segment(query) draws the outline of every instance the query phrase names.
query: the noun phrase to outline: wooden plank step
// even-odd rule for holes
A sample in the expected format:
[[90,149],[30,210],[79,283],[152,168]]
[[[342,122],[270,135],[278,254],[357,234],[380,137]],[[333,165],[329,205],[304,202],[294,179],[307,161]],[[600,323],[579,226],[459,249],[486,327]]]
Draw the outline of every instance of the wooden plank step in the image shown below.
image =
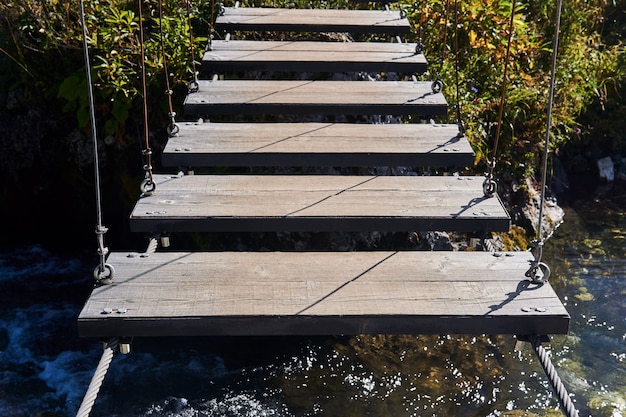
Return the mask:
[[510,218],[498,197],[483,198],[482,177],[402,176],[240,175],[217,175],[173,176],[155,175],[156,193],[139,199],[130,217],[130,229],[135,232],[266,232],[284,231],[305,232],[340,231],[422,231],[437,230],[467,232],[509,231]]
[[533,258],[527,251],[494,255],[487,252],[424,252],[416,251],[382,252],[223,252],[185,253],[173,252],[155,253],[145,257],[117,252],[110,255],[107,262],[115,267],[115,284],[95,288],[78,317],[78,332],[81,337],[120,337],[185,336],[411,334],[567,334],[570,317],[549,283],[537,286],[526,280],[525,275]]
[[410,33],[410,23],[406,17],[401,17],[399,11],[373,10],[306,9],[266,8],[254,8],[226,7],[223,14],[216,18],[215,26],[217,30],[226,33],[237,31],[272,31],[295,32],[343,32],[400,35]]
[[475,155],[467,139],[459,134],[458,126],[453,124],[358,124],[324,123],[179,123],[180,131],[179,136],[170,138],[162,154],[163,166],[184,167],[225,166],[365,166],[419,166],[464,167],[473,165]]
[[240,115],[263,114],[284,114],[367,115],[401,115],[418,114],[434,116],[447,114],[447,103],[442,93],[432,93],[430,82],[394,81],[370,82],[366,81],[290,81],[262,80],[221,80],[217,81],[199,81],[199,91],[188,95],[184,102],[184,110],[186,115],[208,116],[214,114]]
[[203,70],[215,73],[234,71],[326,72],[376,72],[423,73],[427,71],[428,65],[424,55],[415,53],[416,43],[407,44],[374,42],[319,42],[297,41],[248,41],[240,40],[232,41],[214,40],[212,44],[212,49],[204,54],[202,64]]

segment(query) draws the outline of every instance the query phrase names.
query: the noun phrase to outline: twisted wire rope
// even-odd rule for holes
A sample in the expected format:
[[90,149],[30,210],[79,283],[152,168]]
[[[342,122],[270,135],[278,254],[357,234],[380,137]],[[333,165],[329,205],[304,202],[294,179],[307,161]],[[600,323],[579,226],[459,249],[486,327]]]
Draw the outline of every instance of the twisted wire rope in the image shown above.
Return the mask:
[[105,344],[104,349],[97,367],[92,378],[82,402],[77,412],[76,417],[88,417],[94,405],[114,355],[116,349],[119,344],[119,339],[115,338],[110,340]]

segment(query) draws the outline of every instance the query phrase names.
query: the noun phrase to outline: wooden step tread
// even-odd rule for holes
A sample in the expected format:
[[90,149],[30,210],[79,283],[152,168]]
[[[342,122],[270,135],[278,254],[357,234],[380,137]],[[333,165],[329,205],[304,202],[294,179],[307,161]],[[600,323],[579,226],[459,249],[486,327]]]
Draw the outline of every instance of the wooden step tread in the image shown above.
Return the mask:
[[475,155],[466,137],[460,136],[458,126],[453,124],[363,124],[319,123],[179,123],[180,131],[179,136],[170,138],[162,154],[162,165],[176,167],[239,166],[410,166],[464,167],[473,165]]
[[232,71],[270,71],[293,72],[379,72],[424,73],[428,67],[424,54],[415,54],[416,44],[387,43],[377,42],[319,42],[297,41],[248,41],[240,40],[232,41],[214,40],[212,44],[212,49],[204,54],[202,64],[203,70],[215,73],[222,73]]
[[118,252],[112,253],[107,260],[115,269],[114,284],[95,288],[78,317],[78,330],[81,337],[187,336],[409,334],[567,334],[570,317],[550,285],[535,286],[524,278],[533,256],[526,252],[514,252],[496,255],[485,252],[382,252],[212,252],[196,253],[158,252],[145,257]]
[[235,31],[275,31],[298,32],[343,32],[402,35],[410,33],[410,23],[406,17],[401,17],[399,11],[373,10],[306,9],[225,7],[223,14],[216,18],[215,26],[217,30],[223,33],[229,33]]
[[213,175],[177,176],[155,175],[156,193],[139,199],[130,217],[130,229],[135,232],[264,232],[287,231],[301,232],[404,231],[422,231],[437,230],[467,232],[508,231],[511,219],[498,197],[483,198],[482,177],[408,176],[240,175]]
[[406,115],[410,114],[435,115],[445,115],[447,111],[447,103],[442,93],[433,93],[430,82],[394,81],[321,81],[231,80],[199,81],[199,91],[188,95],[184,103],[185,115],[207,116],[214,114],[242,115],[267,114],[384,115]]

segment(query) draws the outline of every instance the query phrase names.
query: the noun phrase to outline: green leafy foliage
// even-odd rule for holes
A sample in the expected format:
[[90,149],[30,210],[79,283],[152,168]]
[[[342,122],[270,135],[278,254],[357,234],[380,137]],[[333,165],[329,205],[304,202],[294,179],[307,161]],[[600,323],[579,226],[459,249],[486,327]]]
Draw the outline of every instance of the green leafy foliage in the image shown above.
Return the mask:
[[[467,133],[477,152],[477,163],[482,167],[495,156],[501,168],[517,177],[532,175],[539,163],[545,131],[549,92],[551,56],[555,26],[555,2],[517,1],[511,28],[512,0],[471,0],[460,2],[450,0],[445,2],[418,2],[403,6],[410,10],[416,36],[425,44],[427,56],[433,65],[430,78],[442,77],[444,92],[450,101],[461,108],[461,118],[467,129]],[[568,142],[579,129],[579,117],[593,103],[604,103],[614,97],[615,89],[623,79],[626,69],[620,58],[623,54],[623,46],[620,39],[609,45],[605,44],[602,28],[610,4],[603,1],[568,0],[564,2],[558,54],[558,68],[552,118],[552,146],[556,149]],[[512,30],[504,104],[497,149],[495,144],[509,34]]]
[[[202,11],[198,7],[172,0],[159,0],[141,1],[143,20],[140,25],[138,2],[130,0],[98,0],[85,2],[86,23],[98,122],[105,134],[116,138],[119,144],[126,144],[138,139],[127,133],[127,122],[141,120],[142,106],[141,64],[146,67],[149,108],[158,110],[151,112],[150,125],[157,128],[168,122],[166,110],[161,111],[166,82],[174,89],[184,86],[192,77],[192,49],[195,56],[199,56],[207,40],[208,22],[195,18]],[[0,7],[0,14],[8,25],[0,29],[1,53],[5,61],[21,69],[13,74],[14,86],[25,87],[32,95],[44,89],[48,95],[61,99],[63,111],[74,114],[79,128],[88,129],[89,109],[78,1],[42,0],[4,2]],[[144,60],[141,59],[139,36],[141,25],[144,29]],[[204,36],[196,35],[191,42],[194,31]],[[197,26],[190,29],[190,23]]]
[[[517,1],[512,28],[510,22],[513,0],[420,1],[390,5],[407,10],[414,27],[412,40],[422,40],[432,71],[423,78],[427,80],[441,79],[452,110],[448,119],[456,120],[456,104],[477,154],[478,169],[484,169],[486,162],[496,155],[499,169],[518,177],[532,175],[538,164],[544,136],[556,2]],[[193,71],[192,52],[197,62],[201,55],[216,14],[217,2],[185,2],[170,0],[94,0],[86,3],[88,42],[92,60],[98,125],[122,147],[138,140],[137,125],[143,123],[142,107],[141,64],[146,66],[151,129],[162,129],[167,123],[166,81],[170,82],[177,114]],[[0,4],[0,73],[5,81],[0,87],[0,95],[21,87],[34,101],[44,90],[46,111],[55,117],[60,109],[80,127],[87,130],[89,117],[78,0],[8,0]],[[610,2],[603,0],[565,0],[563,11],[552,133],[554,150],[591,130],[581,125],[582,115],[591,110],[595,115],[585,120],[600,120],[604,108],[616,109],[626,68],[622,40],[625,31],[624,1]],[[345,8],[370,8],[378,5],[345,0],[331,1],[244,0],[242,6]],[[512,33],[501,130],[497,150],[495,140],[508,39]],[[144,26],[145,54],[140,58],[139,30]],[[616,127],[610,130],[623,140],[624,129]],[[143,22],[139,21],[138,3],[142,8]]]

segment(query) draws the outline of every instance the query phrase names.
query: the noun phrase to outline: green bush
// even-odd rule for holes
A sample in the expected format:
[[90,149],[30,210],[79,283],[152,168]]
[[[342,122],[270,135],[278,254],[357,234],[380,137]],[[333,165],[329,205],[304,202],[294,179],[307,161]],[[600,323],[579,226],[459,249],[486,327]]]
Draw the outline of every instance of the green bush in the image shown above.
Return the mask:
[[[88,130],[89,112],[78,1],[45,0],[31,0],[24,2],[17,0],[0,5],[0,15],[7,24],[0,35],[5,69],[16,65],[21,71],[12,71],[10,88],[23,87],[33,96],[43,90],[49,99],[61,98],[62,110],[75,116],[78,127]],[[130,119],[140,120],[142,116],[142,93],[138,3],[130,0],[97,0],[85,2],[86,24],[96,98],[99,127],[106,135],[114,137],[120,145],[137,139],[126,132],[126,124]],[[189,16],[186,3],[171,0],[163,1],[143,1],[145,64],[152,126],[158,128],[169,122],[165,83],[169,81],[173,89],[179,89],[193,78],[192,48],[197,62],[207,41],[208,22],[197,17],[207,12],[191,5]],[[189,22],[195,22],[195,26],[190,33]],[[167,80],[164,70],[166,64],[168,69]],[[191,46],[191,34],[195,35]]]
[[[460,105],[460,114],[477,154],[478,169],[484,169],[486,161],[492,158],[512,4],[511,0],[451,0],[401,3],[392,6],[407,9],[414,27],[412,40],[422,38],[432,70],[425,78],[431,80],[441,76],[449,102]],[[46,100],[38,104],[54,117],[72,116],[76,125],[87,131],[89,117],[77,0],[8,0],[0,5],[0,74],[6,82],[1,86],[5,96],[9,90],[21,89],[34,103],[42,93]],[[614,100],[625,72],[621,35],[624,31],[623,1],[611,6],[603,0],[569,0],[564,4],[553,119],[553,147],[557,149],[570,140],[579,138],[581,114],[592,105],[602,107]],[[538,163],[544,137],[555,8],[554,2],[532,2],[525,0],[517,3],[513,32],[504,111],[497,155],[500,169],[517,176],[532,175]],[[85,4],[97,105],[98,127],[122,147],[137,140],[136,126],[142,123],[142,96],[140,78],[138,2],[127,0],[94,0]],[[176,93],[174,103],[177,112],[186,91],[185,85],[192,77],[191,51],[200,59],[211,25],[215,3],[197,2],[190,4],[191,18],[187,16],[187,3],[170,0],[142,0],[150,123],[151,129],[162,129],[169,121],[167,100],[164,94],[166,75]],[[241,5],[292,7],[351,7],[349,2],[255,1]],[[194,44],[190,44],[190,20],[193,24]],[[373,7],[361,2],[353,7]],[[607,16],[612,16],[611,25],[606,27]],[[161,50],[161,41],[164,46],[166,63]],[[164,74],[164,64],[168,65],[168,74]],[[453,109],[449,119],[456,120]],[[161,6],[164,18],[159,19]]]
[[[504,71],[504,64],[510,28],[510,20],[513,3],[509,0],[469,0],[458,2],[450,0],[445,2],[419,2],[403,6],[411,11],[410,17],[414,23],[416,38],[421,38],[426,47],[426,54],[433,64],[434,69],[431,78],[441,76],[448,99],[461,107],[461,118],[467,128],[467,134],[477,152],[477,164],[481,167],[494,156],[494,144]],[[518,177],[532,175],[539,163],[544,140],[550,75],[551,56],[555,25],[555,2],[537,2],[521,1],[516,4],[504,109],[496,158],[501,168]],[[578,120],[593,102],[602,105],[612,99],[626,70],[623,61],[623,47],[619,41],[607,45],[603,39],[610,35],[602,32],[605,15],[612,11],[604,1],[569,0],[564,3],[563,9],[554,104],[552,116],[552,145],[554,150],[565,144],[580,131]],[[624,25],[614,27],[614,31],[623,31]]]

